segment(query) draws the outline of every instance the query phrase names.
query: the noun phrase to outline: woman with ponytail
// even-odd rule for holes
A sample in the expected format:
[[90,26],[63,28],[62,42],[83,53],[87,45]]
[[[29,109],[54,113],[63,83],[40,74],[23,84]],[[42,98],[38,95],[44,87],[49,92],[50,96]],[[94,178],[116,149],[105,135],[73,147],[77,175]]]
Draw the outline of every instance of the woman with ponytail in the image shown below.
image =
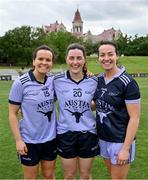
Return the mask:
[[58,109],[59,115],[57,123],[57,139],[58,153],[61,157],[61,161],[64,172],[64,179],[75,179],[76,173],[79,168],[80,179],[91,179],[91,170],[94,157],[97,155],[98,147],[96,131],[96,121],[91,109],[91,102],[93,98],[96,89],[97,83],[97,79],[93,76],[87,76],[86,57],[86,53],[84,47],[79,44],[75,43],[69,45],[67,49],[66,56],[66,62],[68,67],[67,71],[59,75],[55,76],[54,82],[54,86],[55,92],[58,102]]

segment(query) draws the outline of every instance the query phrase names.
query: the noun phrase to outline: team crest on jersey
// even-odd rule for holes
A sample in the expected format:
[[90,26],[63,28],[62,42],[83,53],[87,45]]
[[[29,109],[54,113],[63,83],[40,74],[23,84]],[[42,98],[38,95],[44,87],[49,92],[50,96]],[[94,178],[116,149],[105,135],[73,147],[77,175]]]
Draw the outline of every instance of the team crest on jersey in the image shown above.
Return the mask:
[[97,111],[96,111],[98,116],[100,117],[100,122],[103,123],[104,118],[107,117],[108,114],[111,114],[114,109],[114,107],[102,100],[97,99],[96,102],[97,107]]
[[52,99],[48,100],[42,102],[38,104],[37,108],[37,112],[41,113],[42,114],[47,117],[49,122],[51,121],[51,116],[53,109],[54,104],[54,100]]
[[96,98],[97,111],[96,111],[98,116],[100,117],[100,123],[103,123],[104,118],[107,117],[108,114],[111,114],[114,109],[114,107],[105,101],[104,102],[105,95],[106,97],[107,88],[101,88],[100,92],[99,90],[99,95],[97,99]]
[[76,121],[76,123],[79,123],[80,121],[81,115],[82,117],[84,113],[89,110],[89,104],[87,102],[80,100],[69,100],[65,102],[65,106],[64,110],[68,111],[71,115],[75,117]]

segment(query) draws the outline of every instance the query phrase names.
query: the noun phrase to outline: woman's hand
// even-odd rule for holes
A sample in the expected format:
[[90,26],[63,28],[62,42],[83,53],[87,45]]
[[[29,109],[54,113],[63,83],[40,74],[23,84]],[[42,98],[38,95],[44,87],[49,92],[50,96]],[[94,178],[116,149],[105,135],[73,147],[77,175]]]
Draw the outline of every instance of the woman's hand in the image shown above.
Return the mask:
[[120,165],[124,165],[128,163],[129,157],[129,151],[127,150],[121,149],[117,156],[117,164]]
[[28,150],[26,144],[21,140],[17,140],[16,143],[16,149],[19,154],[23,155],[27,155]]

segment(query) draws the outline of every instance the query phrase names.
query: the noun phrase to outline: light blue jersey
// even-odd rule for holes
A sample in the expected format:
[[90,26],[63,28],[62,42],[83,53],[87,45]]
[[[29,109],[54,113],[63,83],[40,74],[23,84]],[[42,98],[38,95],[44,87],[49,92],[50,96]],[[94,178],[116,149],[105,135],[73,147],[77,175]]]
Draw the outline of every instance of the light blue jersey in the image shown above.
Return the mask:
[[23,114],[23,117],[19,122],[20,131],[22,139],[27,143],[32,143],[34,144],[39,143],[43,143],[51,140],[55,138],[56,136],[56,116],[54,104],[54,99],[53,80],[53,76],[46,76],[45,81],[44,83],[41,83],[36,80],[34,76],[32,71],[28,71],[30,72],[26,73],[22,76],[15,80],[11,89],[9,97],[9,103],[12,104],[20,105],[21,106],[21,110]]
[[58,107],[59,115],[57,123],[57,133],[60,134],[64,133],[68,131],[88,131],[94,133],[96,133],[96,120],[92,112],[91,107],[91,102],[94,96],[95,91],[97,86],[97,79],[94,77],[88,77],[84,76],[84,77],[81,81],[77,82],[71,79],[69,71],[63,73],[56,76],[55,77],[54,82],[54,86],[55,92],[58,102]]

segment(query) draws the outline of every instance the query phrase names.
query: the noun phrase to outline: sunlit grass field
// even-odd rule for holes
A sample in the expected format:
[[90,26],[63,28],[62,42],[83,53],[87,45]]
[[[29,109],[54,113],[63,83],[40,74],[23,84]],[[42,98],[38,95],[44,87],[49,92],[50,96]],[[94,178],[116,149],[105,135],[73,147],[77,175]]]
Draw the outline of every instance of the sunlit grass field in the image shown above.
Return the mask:
[[[127,71],[127,72],[134,73],[148,73],[148,56],[123,56],[125,57],[120,57],[119,60],[119,64],[125,66]],[[89,70],[95,74],[97,74],[101,72],[102,72],[102,70],[97,57],[87,57],[87,65]],[[62,64],[60,65],[56,63],[54,65],[55,70],[56,69],[60,67],[60,69],[66,69],[66,64]],[[55,61],[58,62],[58,61],[59,60]]]
[[[148,56],[124,56],[119,58],[119,64],[125,66],[127,71],[127,72],[134,73],[148,73]],[[88,69],[95,74],[102,72],[102,70],[99,64],[98,59],[97,57],[87,57],[87,61]],[[53,69],[59,70],[63,70],[67,68],[67,66],[64,62],[64,64],[59,64],[58,58],[54,64]],[[16,71],[21,71],[21,67],[15,66],[7,67],[3,66],[5,67],[0,66],[0,69],[8,69],[10,68],[18,70]],[[24,68],[32,68],[30,67],[25,67],[24,65]]]
[[[119,60],[119,64],[125,66],[125,67],[127,71],[127,72],[132,73],[148,73],[148,56],[126,56],[124,57],[120,57]],[[97,58],[88,58],[88,68],[93,72],[96,74],[99,74],[97,73],[102,71],[102,70],[99,63]]]
[[[8,120],[8,96],[12,81],[0,81],[0,179],[22,179],[23,177],[21,166],[17,158],[15,147],[15,142],[11,133]],[[140,124],[137,135],[136,148],[136,158],[134,162],[131,166],[131,168],[129,172],[128,179],[148,179],[148,122],[147,118],[148,114],[147,112],[148,102],[148,78],[136,78],[136,80],[140,86],[141,94],[142,109],[141,116]],[[124,59],[121,62],[121,64],[125,65],[129,73],[138,72],[144,72],[148,73],[148,60],[145,56],[145,64],[140,61],[144,57],[139,57],[137,63],[130,62],[124,63],[128,60]],[[93,166],[93,179],[109,179],[109,175],[105,167],[104,163],[102,159],[96,156]],[[93,73],[97,73],[101,71],[98,63],[91,59],[89,63],[89,68]],[[57,179],[63,179],[63,173],[60,162],[58,156],[55,174]],[[57,64],[55,68],[58,68]],[[38,176],[41,178],[41,175]]]

